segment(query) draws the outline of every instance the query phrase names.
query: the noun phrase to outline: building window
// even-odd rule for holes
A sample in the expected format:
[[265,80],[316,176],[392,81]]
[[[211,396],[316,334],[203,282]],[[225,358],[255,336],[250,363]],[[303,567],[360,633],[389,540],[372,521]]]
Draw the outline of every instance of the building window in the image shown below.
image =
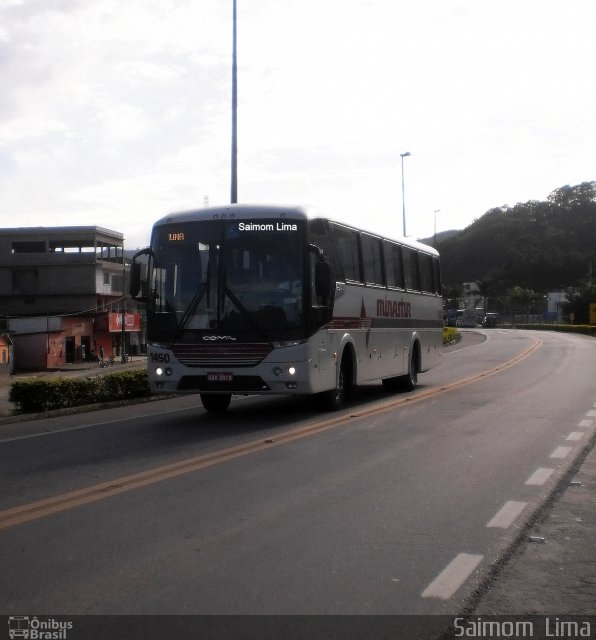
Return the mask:
[[13,241],[11,247],[11,251],[13,254],[18,253],[45,253],[46,249],[46,245],[45,241]]
[[108,272],[104,272],[103,275],[103,282],[104,286],[109,286],[110,284],[110,275]]

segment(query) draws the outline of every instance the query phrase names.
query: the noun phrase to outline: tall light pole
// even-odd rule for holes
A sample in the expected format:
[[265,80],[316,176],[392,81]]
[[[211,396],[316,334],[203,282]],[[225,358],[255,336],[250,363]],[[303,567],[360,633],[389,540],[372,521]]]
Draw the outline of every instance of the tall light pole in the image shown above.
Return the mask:
[[433,245],[436,249],[436,238],[437,230],[436,232],[437,224],[437,213],[441,211],[438,209],[436,210],[434,210],[434,230],[433,241]]
[[404,158],[410,156],[411,154],[409,151],[404,153],[400,154],[401,160],[401,168],[402,190],[402,204],[403,226],[403,236],[406,237],[406,219],[405,198],[404,175]]
[[231,161],[231,203],[237,203],[237,49],[236,44],[237,36],[236,21],[237,23],[236,0],[233,0],[233,41],[232,64],[232,138]]

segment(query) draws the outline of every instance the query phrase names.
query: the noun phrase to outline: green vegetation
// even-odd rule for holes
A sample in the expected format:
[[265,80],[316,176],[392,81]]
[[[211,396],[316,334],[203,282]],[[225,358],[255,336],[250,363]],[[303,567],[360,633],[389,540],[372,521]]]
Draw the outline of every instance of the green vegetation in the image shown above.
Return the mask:
[[493,208],[463,231],[438,243],[438,248],[442,255],[443,280],[447,283],[458,283],[477,280],[492,283],[503,291],[517,286],[537,290],[555,290],[563,286],[575,286],[588,277],[591,265],[596,268],[596,181],[591,181],[572,187],[566,186],[552,192],[545,201],[530,201],[510,207],[506,206]]
[[443,345],[447,345],[458,341],[461,339],[461,335],[457,329],[453,327],[443,327]]
[[546,292],[568,290],[569,303],[565,308],[565,315],[574,314],[576,323],[588,323],[589,304],[596,301],[596,180],[573,186],[564,186],[552,192],[545,201],[534,201],[493,208],[463,231],[453,235],[448,235],[436,243],[441,254],[442,274],[446,300],[457,299],[463,282],[476,282],[485,301],[491,301],[485,309],[511,316],[518,314],[541,315],[545,308]]
[[124,399],[145,397],[150,395],[146,370],[135,370],[98,376],[81,378],[60,378],[53,380],[35,379],[12,382],[9,399],[21,412],[37,412],[120,400]]

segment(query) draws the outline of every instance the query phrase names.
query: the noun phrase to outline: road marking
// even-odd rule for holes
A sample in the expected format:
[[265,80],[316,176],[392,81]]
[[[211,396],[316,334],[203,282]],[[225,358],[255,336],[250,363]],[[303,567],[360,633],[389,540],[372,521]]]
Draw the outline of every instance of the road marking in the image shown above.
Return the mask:
[[578,441],[584,436],[584,432],[582,432],[572,431],[566,438],[567,441]]
[[571,447],[565,447],[561,446],[559,447],[558,447],[551,453],[550,458],[555,459],[560,459],[564,458],[570,453],[571,449]]
[[585,419],[579,422],[578,427],[587,428],[591,427],[594,421]]
[[526,480],[525,485],[532,485],[536,486],[543,485],[550,477],[554,471],[554,469],[548,468],[539,468]]
[[512,501],[507,501],[503,506],[487,524],[486,527],[504,528],[508,528],[521,513],[528,503],[524,502]]
[[[45,431],[38,433],[27,434],[4,438],[0,437],[0,444],[22,440],[77,431],[104,426],[109,426],[131,421],[139,415],[120,418],[107,419],[82,425],[65,427],[54,429],[50,427]],[[157,415],[164,415],[186,411],[192,411],[195,407],[191,407],[160,410],[158,406],[156,411],[146,414],[142,413],[139,417],[152,418]],[[62,416],[55,416],[49,419],[69,418],[76,414],[65,414]],[[160,402],[164,400],[156,398],[155,402]],[[111,407],[105,410],[114,409]]]
[[596,417],[596,410],[589,410],[586,415],[589,417]]
[[447,600],[452,597],[483,559],[484,555],[476,554],[459,553],[427,587],[420,595],[425,598],[432,597]]
[[64,494],[0,511],[0,530],[31,521],[106,498],[199,470],[314,435],[352,423],[357,419],[386,413],[404,405],[410,405],[484,379],[508,369],[529,356],[543,344],[542,340],[530,337],[532,344],[522,352],[509,360],[493,368],[461,380],[367,408],[359,409],[355,412],[349,409],[333,417],[320,420],[300,428],[278,434],[274,437],[273,441],[265,442],[261,439],[150,469],[146,471],[116,479]]

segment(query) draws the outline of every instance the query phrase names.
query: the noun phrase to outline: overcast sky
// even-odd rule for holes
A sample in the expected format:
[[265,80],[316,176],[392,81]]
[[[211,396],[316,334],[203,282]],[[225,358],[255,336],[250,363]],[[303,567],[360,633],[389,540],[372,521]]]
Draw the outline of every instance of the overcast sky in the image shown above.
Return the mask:
[[[404,159],[407,236],[430,237],[435,230],[463,228],[493,207],[547,197],[557,187],[596,179],[596,1],[584,0],[238,0],[239,114],[238,201],[310,205],[334,218],[394,237],[402,234],[401,153],[412,152]],[[230,189],[232,0],[0,0],[0,226],[96,225],[122,232],[128,249],[146,245],[152,222],[171,211],[229,203]]]

